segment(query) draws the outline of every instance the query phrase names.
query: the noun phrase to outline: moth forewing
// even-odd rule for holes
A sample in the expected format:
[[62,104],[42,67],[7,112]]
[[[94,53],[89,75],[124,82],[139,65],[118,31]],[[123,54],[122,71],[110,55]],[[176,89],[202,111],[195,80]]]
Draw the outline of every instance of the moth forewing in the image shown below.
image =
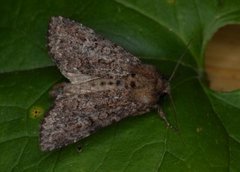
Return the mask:
[[50,54],[62,74],[70,80],[70,82],[56,86],[52,93],[55,99],[53,107],[48,112],[42,121],[40,133],[40,146],[43,151],[48,151],[65,146],[85,138],[99,129],[105,127],[126,117],[145,113],[159,105],[159,98],[165,93],[169,93],[169,85],[167,81],[163,79],[153,66],[142,64],[140,60],[119,46],[100,36],[91,29],[79,23],[63,17],[52,17],[49,26],[48,45]]

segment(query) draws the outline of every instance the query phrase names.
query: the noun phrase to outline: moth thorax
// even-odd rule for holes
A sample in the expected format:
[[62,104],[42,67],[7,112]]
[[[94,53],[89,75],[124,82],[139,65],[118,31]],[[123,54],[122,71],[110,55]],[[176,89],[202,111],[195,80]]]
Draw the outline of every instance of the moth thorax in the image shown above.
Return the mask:
[[155,105],[157,102],[158,98],[154,92],[153,90],[146,88],[147,89],[143,89],[137,90],[132,91],[132,95],[133,99],[136,99],[134,100],[142,104],[149,105]]

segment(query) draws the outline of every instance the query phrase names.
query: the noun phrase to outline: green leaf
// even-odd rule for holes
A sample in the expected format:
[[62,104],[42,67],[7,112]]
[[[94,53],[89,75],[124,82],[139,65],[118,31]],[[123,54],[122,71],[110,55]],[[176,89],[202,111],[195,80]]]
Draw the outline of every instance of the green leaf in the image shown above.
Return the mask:
[[[240,23],[240,1],[236,0],[225,1],[221,0],[178,0],[137,0],[108,0],[102,1],[92,0],[88,1],[60,0],[56,1],[50,0],[9,0],[2,3],[0,7],[1,14],[0,23],[0,150],[0,171],[98,171],[201,171],[240,171],[240,143],[240,92],[222,93],[210,91],[204,82],[204,53],[207,43],[217,29],[227,24]],[[170,121],[180,128],[178,132],[167,129],[156,112],[152,112],[141,116],[129,118],[118,123],[103,129],[78,143],[53,152],[41,152],[39,148],[39,126],[44,114],[53,103],[48,94],[49,89],[56,83],[64,79],[52,62],[47,54],[46,41],[47,28],[50,17],[60,15],[74,19],[92,28],[106,37],[124,47],[147,63],[155,65],[165,76],[170,76],[173,69],[180,56],[188,49],[171,84],[173,100],[176,107],[176,121],[170,100],[166,99],[164,109]],[[76,151],[81,144],[82,152]],[[193,37],[191,45],[186,47],[188,43]]]

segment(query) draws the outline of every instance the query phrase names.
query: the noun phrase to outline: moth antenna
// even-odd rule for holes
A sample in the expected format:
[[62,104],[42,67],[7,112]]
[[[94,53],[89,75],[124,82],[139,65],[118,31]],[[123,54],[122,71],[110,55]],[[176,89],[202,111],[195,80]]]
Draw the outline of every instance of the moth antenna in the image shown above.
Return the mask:
[[170,101],[172,106],[173,106],[174,113],[174,117],[176,122],[176,127],[175,131],[176,131],[180,134],[178,136],[182,139],[180,139],[184,146],[185,145],[187,144],[185,143],[184,140],[182,136],[182,133],[178,131],[182,131],[180,130],[180,126],[177,119],[177,115],[175,114],[177,114],[175,105],[171,94],[169,94]]
[[[177,121],[177,117],[176,113],[177,115],[175,104],[174,104],[172,96],[170,91],[167,92],[167,93],[170,99],[170,102],[173,107],[175,122],[176,120],[176,127],[174,127],[171,125],[170,124],[167,120],[163,112],[162,111],[162,114],[160,110],[159,113],[163,120],[164,120],[168,127],[172,128],[176,131],[179,131],[179,125]],[[186,48],[181,56],[180,56],[178,61],[174,68],[170,77],[168,80],[169,84],[173,78],[174,77],[176,72],[179,67],[181,61],[186,54],[191,43],[193,39],[193,38],[192,36],[188,43],[186,47]]]
[[181,56],[180,56],[178,61],[174,68],[170,77],[168,80],[170,82],[173,78],[179,66],[181,61],[186,54],[191,43],[193,39],[193,36],[188,43],[186,47],[186,48]]
[[175,105],[172,97],[171,93],[167,94],[169,95],[170,102],[173,108],[175,121],[176,121],[176,131],[179,131],[180,128],[178,122],[177,117],[177,113]]

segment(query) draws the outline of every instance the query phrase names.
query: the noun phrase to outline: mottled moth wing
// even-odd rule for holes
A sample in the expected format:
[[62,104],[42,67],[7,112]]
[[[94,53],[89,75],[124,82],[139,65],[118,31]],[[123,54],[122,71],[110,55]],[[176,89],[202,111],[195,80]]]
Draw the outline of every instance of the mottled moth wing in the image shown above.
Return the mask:
[[145,105],[140,102],[131,99],[131,90],[127,89],[117,89],[94,92],[86,92],[82,95],[81,92],[72,92],[74,85],[67,84],[61,94],[56,98],[54,107],[46,115],[43,121],[41,126],[40,141],[40,146],[43,151],[56,149],[77,141],[88,136],[95,131],[100,128],[107,126],[124,118],[128,116],[136,114],[140,114],[148,111],[151,105]]
[[104,38],[97,34],[91,29],[81,24],[69,19],[61,17],[52,17],[49,26],[49,32],[48,41],[49,51],[53,58],[56,64],[64,76],[68,78],[72,83],[79,83],[100,77],[110,77],[121,76],[129,74],[129,66],[135,66],[140,64],[140,60],[126,51],[121,47]]
[[167,82],[163,80],[154,67],[142,64],[140,60],[126,51],[122,48],[96,34],[93,30],[82,25],[74,21],[61,17],[52,17],[49,26],[49,34],[48,41],[49,51],[62,74],[70,80],[70,83],[64,83],[56,86],[51,93],[55,100],[54,105],[46,115],[41,125],[40,136],[40,145],[42,150],[51,150],[56,149],[77,141],[88,136],[99,128],[107,126],[128,116],[141,114],[148,111],[157,105],[159,96],[163,93],[169,91],[169,86]]

